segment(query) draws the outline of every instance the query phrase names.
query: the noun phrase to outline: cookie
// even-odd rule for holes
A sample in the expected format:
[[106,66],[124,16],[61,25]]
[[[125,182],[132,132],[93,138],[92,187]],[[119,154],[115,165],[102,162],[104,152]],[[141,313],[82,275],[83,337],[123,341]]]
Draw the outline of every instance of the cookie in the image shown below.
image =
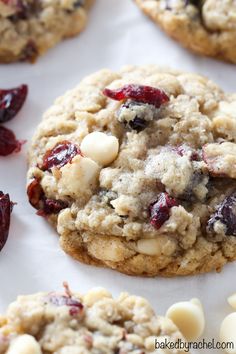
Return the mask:
[[49,49],[65,38],[74,36],[83,30],[86,24],[88,7],[92,4],[93,0],[55,0],[51,1],[43,0],[0,0],[0,63],[7,63],[17,61],[27,61],[34,62],[38,56],[43,54]]
[[9,306],[6,315],[0,318],[0,354],[41,354],[45,353],[68,354],[98,354],[129,354],[137,354],[154,353],[156,342],[162,348],[165,342],[173,343],[172,351],[168,349],[168,353],[179,354],[185,351],[178,349],[178,341],[187,344],[183,336],[171,320],[166,317],[156,316],[147,299],[123,293],[115,300],[108,291],[102,288],[95,288],[83,296],[77,293],[72,293],[67,289],[66,293],[40,293],[33,295],[21,296]]
[[193,74],[161,69],[155,66],[131,67],[115,72],[103,70],[84,79],[77,87],[58,99],[46,113],[34,136],[29,153],[29,165],[27,190],[30,202],[38,210],[38,214],[47,218],[58,231],[62,248],[75,259],[98,266],[106,266],[131,275],[169,276],[205,273],[213,270],[220,271],[224,264],[236,259],[236,224],[235,220],[236,196],[236,94],[226,94],[216,84],[201,76]]
[[236,45],[235,41],[236,31],[236,4],[234,0],[145,0],[135,0],[139,7],[170,36],[181,43],[185,47],[199,54],[217,58],[236,63]]

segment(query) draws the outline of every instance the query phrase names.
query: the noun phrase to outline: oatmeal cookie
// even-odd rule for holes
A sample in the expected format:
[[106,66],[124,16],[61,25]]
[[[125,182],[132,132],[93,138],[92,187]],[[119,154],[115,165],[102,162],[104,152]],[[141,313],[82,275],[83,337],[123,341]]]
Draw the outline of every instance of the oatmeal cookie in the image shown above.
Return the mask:
[[[59,354],[123,354],[127,353],[136,354],[155,353],[155,341],[163,345],[166,341],[175,344],[180,340],[184,343],[185,339],[171,320],[166,317],[156,316],[147,299],[123,293],[115,300],[108,291],[102,288],[95,288],[83,296],[77,293],[72,293],[68,290],[64,293],[41,293],[25,296],[19,296],[17,300],[9,306],[6,315],[0,318],[0,354],[48,354],[52,353]],[[168,350],[168,353],[179,354],[184,353],[181,349]]]
[[94,0],[4,0],[0,0],[0,63],[7,63],[17,61],[27,61],[34,62],[39,55],[41,55],[60,41],[65,38],[74,36],[83,30],[87,21],[87,15],[88,9]]
[[170,276],[202,273],[214,270],[219,271],[228,262],[236,259],[236,155],[236,94],[225,94],[216,84],[199,75],[161,69],[155,66],[127,67],[118,72],[103,70],[84,79],[77,87],[58,99],[46,113],[34,136],[29,153],[29,166],[27,188],[30,203],[38,210],[38,214],[48,219],[58,231],[62,248],[75,259],[98,266],[106,266],[131,275]]
[[235,40],[236,32],[236,2],[233,0],[135,0],[139,7],[170,36],[181,43],[185,47],[190,49],[196,53],[217,58],[236,63],[236,44]]

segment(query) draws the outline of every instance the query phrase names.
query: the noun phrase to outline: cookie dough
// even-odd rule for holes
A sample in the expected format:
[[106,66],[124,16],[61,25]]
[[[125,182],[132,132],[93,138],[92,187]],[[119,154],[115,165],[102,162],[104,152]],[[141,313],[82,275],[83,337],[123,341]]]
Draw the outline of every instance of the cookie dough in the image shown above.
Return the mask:
[[[10,305],[5,316],[0,317],[0,354],[48,354],[52,353],[59,354],[123,354],[127,353],[134,354],[155,353],[155,341],[159,342],[162,347],[165,341],[172,342],[174,346],[179,341],[186,342],[180,332],[170,319],[156,315],[148,302],[143,298],[123,293],[116,299],[112,298],[111,294],[103,288],[95,288],[83,296],[77,293],[72,293],[68,290],[64,293],[40,293],[33,295],[21,296]],[[159,353],[180,354],[185,352],[179,349],[167,350],[162,349]]]
[[59,98],[45,114],[33,138],[29,154],[29,166],[27,188],[30,203],[53,224],[59,234],[61,247],[74,258],[82,262],[99,266],[105,266],[130,275],[163,276],[190,275],[212,271],[220,271],[225,264],[236,259],[236,183],[233,162],[236,157],[236,116],[235,112],[236,94],[225,94],[216,84],[199,75],[162,69],[155,66],[134,67],[129,65],[118,72],[102,70],[86,78],[75,88]]
[[65,38],[74,36],[83,30],[87,21],[87,15],[88,9],[94,0],[4,0],[0,0],[0,63],[7,63],[17,61],[27,61],[34,62],[38,56],[42,54]]
[[170,36],[179,42],[185,47],[199,54],[213,57],[236,63],[236,44],[235,40],[236,32],[236,4],[234,0],[135,0],[138,5],[142,10],[146,14]]

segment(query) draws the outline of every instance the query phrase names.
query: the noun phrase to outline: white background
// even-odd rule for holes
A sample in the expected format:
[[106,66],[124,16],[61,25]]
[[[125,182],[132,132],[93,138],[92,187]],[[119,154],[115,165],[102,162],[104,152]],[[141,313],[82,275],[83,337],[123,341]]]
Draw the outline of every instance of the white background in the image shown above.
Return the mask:
[[[236,290],[235,276],[236,264],[227,265],[220,274],[210,274],[199,276],[170,279],[129,277],[110,270],[97,268],[80,264],[66,255],[60,250],[56,233],[43,218],[36,216],[34,211],[28,203],[25,192],[25,186],[27,143],[21,153],[0,159],[0,190],[10,193],[11,199],[18,203],[13,212],[8,242],[0,254],[0,311],[4,311],[10,301],[14,300],[18,294],[23,294],[60,289],[63,281],[67,279],[72,289],[83,292],[94,286],[104,286],[111,290],[115,296],[124,291],[144,296],[148,299],[159,314],[165,314],[166,309],[174,302],[199,297],[204,305],[207,322],[204,338],[217,338],[221,321],[230,310],[225,298]],[[29,84],[29,95],[25,106],[17,117],[6,125],[14,130],[18,138],[29,140],[41,119],[42,114],[58,95],[73,87],[85,76],[104,67],[119,69],[121,65],[154,63],[178,69],[197,72],[208,76],[222,86],[227,91],[236,91],[236,77],[235,66],[205,58],[198,57],[190,53],[171,40],[148,19],[140,11],[131,0],[98,0],[91,12],[89,24],[85,31],[77,38],[65,41],[50,51],[35,64],[22,64],[0,65],[0,88],[9,88],[24,83]]]

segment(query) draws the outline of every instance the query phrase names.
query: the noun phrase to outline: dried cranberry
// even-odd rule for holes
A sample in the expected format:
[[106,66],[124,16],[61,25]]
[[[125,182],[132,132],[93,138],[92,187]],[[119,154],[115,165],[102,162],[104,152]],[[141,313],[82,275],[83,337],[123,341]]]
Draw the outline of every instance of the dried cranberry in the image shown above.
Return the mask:
[[219,206],[217,210],[211,217],[208,222],[207,228],[210,232],[214,231],[214,224],[218,221],[225,225],[226,230],[225,234],[228,235],[232,236],[236,236],[236,193],[233,194],[225,198],[221,204]]
[[16,153],[20,151],[21,149],[22,144],[26,143],[24,142],[26,141],[18,141],[12,131],[4,127],[0,126],[0,156],[5,156],[9,155],[14,152]]
[[20,86],[12,89],[4,90],[0,90],[0,123],[2,123],[10,120],[15,117],[15,116],[19,111],[22,107],[26,99],[28,91],[28,89],[27,85],[22,85]]
[[7,240],[9,231],[10,223],[10,217],[13,205],[10,200],[9,194],[4,194],[1,190],[0,193],[0,251],[1,251],[5,244]]
[[70,307],[69,312],[71,316],[75,316],[81,313],[82,312],[84,307],[82,303],[75,299],[74,299],[71,297],[63,295],[51,294],[46,299],[46,301],[56,306],[66,306]]
[[43,197],[42,200],[42,209],[40,209],[37,213],[37,215],[42,216],[46,216],[52,214],[58,214],[61,210],[66,208],[68,205],[67,203],[61,200],[50,199],[48,198]]
[[153,105],[158,108],[163,104],[169,101],[169,98],[164,91],[160,90],[160,89],[149,86],[137,85],[132,84],[128,84],[119,89],[114,90],[106,88],[103,90],[103,94],[108,97],[112,99],[120,101],[126,99],[132,99],[138,102],[140,102]]
[[38,210],[37,214],[41,216],[46,216],[51,214],[55,214],[59,213],[62,209],[66,208],[68,205],[67,203],[61,200],[57,200],[48,198],[46,198],[43,190],[41,186],[40,181],[38,178],[34,178],[34,179],[29,185],[27,189],[27,193],[29,201],[32,206]]
[[59,143],[58,143],[53,149],[46,152],[43,159],[43,163],[41,167],[42,170],[51,170],[51,168],[55,166],[55,167],[60,168],[71,161],[75,155],[82,153],[80,151],[80,150],[77,145],[72,143],[68,141],[64,141]]
[[69,311],[69,313],[72,317],[75,316],[77,316],[80,312],[81,314],[81,312],[83,308],[80,308],[77,306],[78,307],[72,306]]
[[156,229],[158,229],[169,219],[170,215],[170,209],[175,206],[178,206],[178,203],[176,199],[171,197],[165,192],[160,194],[158,199],[149,206],[150,222]]
[[29,185],[27,189],[27,193],[29,201],[32,206],[37,209],[40,209],[40,203],[42,200],[44,196],[44,192],[41,186],[40,182],[38,178],[34,178],[34,179]]

